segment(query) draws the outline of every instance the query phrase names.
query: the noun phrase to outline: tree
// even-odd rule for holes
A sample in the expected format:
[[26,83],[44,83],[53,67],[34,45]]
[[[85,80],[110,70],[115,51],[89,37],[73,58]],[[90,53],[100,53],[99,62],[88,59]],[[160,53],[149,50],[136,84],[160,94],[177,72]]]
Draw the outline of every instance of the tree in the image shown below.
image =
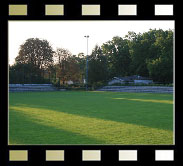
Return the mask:
[[[133,32],[132,34],[134,37],[129,42],[129,46],[131,61],[130,68],[129,68],[131,75],[139,75],[148,77],[149,76],[149,72],[147,68],[146,60],[149,58],[149,54],[151,53],[150,49],[153,42],[151,34],[146,33],[142,34],[135,34],[135,37]],[[131,35],[130,32],[128,37],[129,39]]]
[[129,74],[129,67],[131,62],[129,50],[128,41],[127,39],[124,39],[120,37],[116,36],[115,38],[114,36],[112,40],[105,43],[102,46],[103,53],[107,56],[108,66],[110,78],[114,77],[115,76],[125,76]]
[[78,66],[79,65],[81,75],[82,83],[85,77],[86,69],[86,56],[85,58],[84,53],[79,53],[76,58],[77,62]]
[[89,61],[88,66],[89,66],[88,69],[88,80],[90,84],[92,84],[98,82],[105,82],[107,80],[108,76],[107,61],[107,57],[103,54],[102,49],[98,46],[96,45],[92,52],[92,54],[88,57]]
[[152,77],[154,81],[160,82],[163,83],[173,83],[173,31],[169,30],[170,31],[162,31],[162,30],[157,33],[157,35],[156,40],[154,44],[154,45],[158,51],[157,58],[155,58],[151,60],[148,61],[148,65],[147,65],[149,72],[150,77]]
[[[138,75],[150,77],[156,82],[167,83],[173,83],[173,30],[167,30],[165,31],[161,29],[157,30],[150,29],[148,32],[141,33],[129,32],[124,38],[117,36],[113,37],[110,41],[103,43],[101,47],[97,46],[93,49],[92,54],[88,56],[89,62],[89,67],[88,71],[89,79],[89,83],[92,84],[99,82],[103,82],[114,77],[134,75]],[[23,83],[34,83],[43,82],[47,79],[59,80],[59,84],[71,80],[77,82],[81,82],[85,76],[86,70],[86,57],[82,52],[77,55],[72,55],[70,51],[63,48],[59,48],[54,52],[48,41],[35,38],[29,38],[20,47],[19,53],[16,59],[16,63],[12,66],[10,66],[10,82]]]
[[15,63],[14,65],[10,66],[9,67],[9,82],[11,83],[18,84],[35,83],[47,83],[45,79],[46,78],[44,78],[40,75],[38,75],[39,71],[36,70],[40,70],[33,65],[31,64],[25,64]]
[[62,48],[57,48],[57,49],[55,53],[54,57],[56,68],[56,74],[59,79],[59,83],[65,84],[65,82],[71,80],[76,82],[81,80],[81,76],[79,64],[78,64],[76,56],[72,56],[71,52],[69,50]]
[[27,39],[24,44],[23,43],[20,47],[19,53],[15,60],[17,62],[15,63],[27,64],[31,64],[35,66],[40,69],[47,69],[53,62],[53,54],[54,52],[52,48],[47,40],[43,40],[36,38],[29,38],[31,39]]
[[[171,80],[171,76],[169,75],[173,75],[173,34],[172,30],[164,31],[161,29],[158,30],[154,29],[155,30],[150,29],[148,32],[136,34],[133,32],[129,32],[127,36],[126,37],[129,41],[129,50],[132,62],[130,66],[130,68],[131,74],[135,74],[143,76],[151,77],[154,81],[163,82],[170,80]],[[162,69],[167,69],[167,71],[166,71]],[[166,80],[164,75],[162,74],[166,75]]]
[[42,80],[43,77],[44,79],[44,74],[53,63],[53,54],[54,52],[52,48],[47,40],[43,40],[36,38],[29,38],[31,39],[27,39],[20,47],[20,49],[18,55],[15,59],[15,65],[18,65],[16,66],[21,67],[21,70],[24,71],[26,67],[27,72],[27,76],[29,76],[28,80],[30,81],[27,83],[35,83],[35,81],[40,82],[38,79]]

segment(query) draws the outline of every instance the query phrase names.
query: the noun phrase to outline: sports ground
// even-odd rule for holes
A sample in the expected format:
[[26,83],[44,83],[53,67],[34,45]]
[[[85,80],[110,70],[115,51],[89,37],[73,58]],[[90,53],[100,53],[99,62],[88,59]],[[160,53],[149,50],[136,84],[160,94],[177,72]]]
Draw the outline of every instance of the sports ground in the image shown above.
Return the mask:
[[101,92],[93,91],[89,92],[79,91],[68,91],[58,92],[21,92],[9,93],[9,145],[42,144],[99,144],[104,145],[108,144],[113,145],[117,144],[126,145],[148,145],[173,144],[173,94],[141,93],[115,92]]

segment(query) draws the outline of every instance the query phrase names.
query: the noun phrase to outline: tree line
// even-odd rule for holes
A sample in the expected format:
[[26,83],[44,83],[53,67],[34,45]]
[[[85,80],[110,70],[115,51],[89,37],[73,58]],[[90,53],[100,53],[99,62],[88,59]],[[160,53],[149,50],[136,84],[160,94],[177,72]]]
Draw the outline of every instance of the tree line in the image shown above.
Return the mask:
[[[138,75],[152,78],[154,82],[163,83],[173,83],[173,30],[167,30],[165,31],[161,29],[157,30],[150,29],[148,32],[140,33],[130,32],[124,37],[116,36],[104,43],[100,46],[96,45],[93,49],[91,55],[88,55],[88,81],[89,85],[102,84],[115,77],[135,75]],[[73,56],[69,50],[62,48],[53,49],[47,40],[36,38],[29,38],[20,46],[18,54],[13,65],[9,66],[9,82],[12,83],[52,83],[57,85],[66,84],[70,80],[78,84],[83,84],[83,80],[85,79],[86,67],[86,57],[83,52]]]

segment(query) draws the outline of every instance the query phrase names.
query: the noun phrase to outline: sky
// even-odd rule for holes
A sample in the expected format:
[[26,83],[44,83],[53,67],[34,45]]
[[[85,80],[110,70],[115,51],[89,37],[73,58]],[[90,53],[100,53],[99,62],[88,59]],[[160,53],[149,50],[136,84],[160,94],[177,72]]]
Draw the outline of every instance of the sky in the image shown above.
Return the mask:
[[9,21],[8,47],[9,57],[9,64],[12,65],[15,61],[16,56],[18,55],[20,45],[24,43],[28,38],[35,38],[46,39],[50,44],[55,51],[57,47],[58,48],[64,48],[69,50],[73,55],[78,55],[76,54],[83,52],[86,56],[87,52],[87,40],[84,36],[89,34],[88,43],[88,53],[91,53],[96,44],[100,46],[104,43],[110,40],[115,36],[123,37],[128,34],[129,31],[133,31],[137,33],[141,33],[146,32],[150,29],[161,29],[165,30],[174,29],[174,21],[125,21],[120,20],[118,21],[62,21]]

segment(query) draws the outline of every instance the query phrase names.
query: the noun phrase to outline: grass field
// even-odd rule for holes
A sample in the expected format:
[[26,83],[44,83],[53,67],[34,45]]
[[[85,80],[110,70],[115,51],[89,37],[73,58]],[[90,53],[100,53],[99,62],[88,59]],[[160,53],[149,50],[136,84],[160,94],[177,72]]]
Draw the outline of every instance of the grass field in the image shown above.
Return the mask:
[[121,144],[126,145],[139,144],[173,144],[173,95],[169,94],[132,93],[112,92],[89,92],[67,91],[65,92],[19,92],[9,94],[9,144]]

